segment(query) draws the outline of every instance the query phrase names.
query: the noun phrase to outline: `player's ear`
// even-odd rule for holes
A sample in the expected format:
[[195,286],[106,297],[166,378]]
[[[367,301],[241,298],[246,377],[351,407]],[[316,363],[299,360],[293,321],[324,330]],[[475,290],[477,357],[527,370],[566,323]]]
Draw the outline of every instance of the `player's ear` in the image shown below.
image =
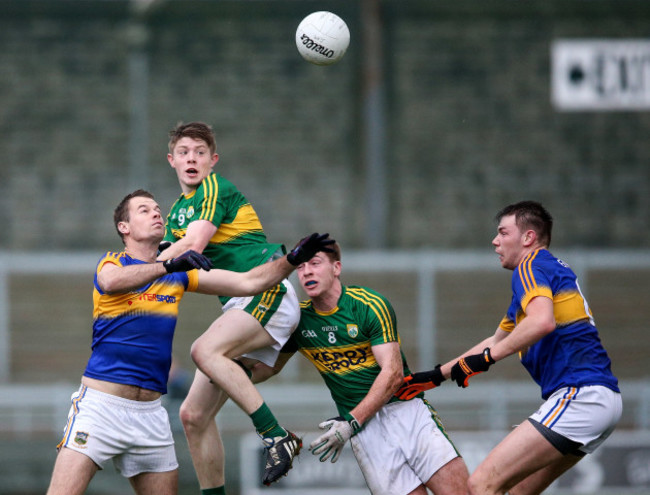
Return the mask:
[[212,156],[212,167],[214,167],[218,161],[219,159],[219,155],[216,153],[215,152]]
[[340,276],[342,270],[342,266],[341,261],[335,261],[333,262],[334,270],[334,275],[338,277],[339,276]]
[[533,245],[536,241],[537,239],[537,235],[535,231],[531,229],[529,229],[524,233],[523,238],[524,246],[528,247],[529,246]]
[[117,226],[118,232],[119,232],[123,235],[128,234],[129,232],[128,224],[125,222],[119,222]]

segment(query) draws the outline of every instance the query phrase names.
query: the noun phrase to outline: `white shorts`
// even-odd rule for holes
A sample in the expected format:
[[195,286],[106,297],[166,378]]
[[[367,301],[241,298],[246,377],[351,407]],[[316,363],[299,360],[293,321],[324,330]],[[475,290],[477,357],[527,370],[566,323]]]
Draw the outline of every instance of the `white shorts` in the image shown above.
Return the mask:
[[286,279],[281,282],[284,289],[281,294],[274,288],[256,296],[240,297],[231,298],[222,308],[223,313],[231,309],[241,309],[255,317],[276,342],[272,345],[252,351],[242,356],[253,359],[272,367],[276,363],[280,350],[297,327],[300,317],[300,310],[298,298],[291,283]]
[[442,467],[459,455],[454,446],[449,439],[434,409],[424,400],[418,398],[405,402],[395,402],[383,406],[373,418],[365,424],[364,428],[350,440],[353,451],[372,495],[405,495],[426,482]]
[[112,458],[115,467],[124,477],[129,478],[144,472],[167,472],[178,468],[173,439],[167,412],[160,399],[145,402],[129,400],[95,390],[83,385],[71,397],[72,404],[62,440],[56,449],[64,447],[77,451],[87,456],[102,469],[105,462]]
[[536,421],[562,436],[583,445],[578,450],[588,454],[593,452],[612,433],[622,414],[622,403],[621,394],[603,386],[585,386],[581,387],[565,387],[554,392],[548,399],[530,418]]

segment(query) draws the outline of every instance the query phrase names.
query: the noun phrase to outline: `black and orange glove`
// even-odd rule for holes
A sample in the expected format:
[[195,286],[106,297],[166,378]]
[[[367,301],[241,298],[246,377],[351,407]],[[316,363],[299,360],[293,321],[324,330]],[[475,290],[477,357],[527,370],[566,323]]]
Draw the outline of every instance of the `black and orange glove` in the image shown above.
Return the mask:
[[404,384],[396,391],[395,396],[402,400],[409,400],[415,397],[425,391],[438,387],[445,379],[441,371],[441,366],[439,363],[434,369],[429,371],[414,373],[404,377]]
[[467,387],[469,378],[477,374],[487,371],[491,365],[495,363],[490,354],[490,348],[485,348],[481,354],[469,355],[462,358],[452,367],[451,374],[451,379],[455,381],[459,387],[463,388]]

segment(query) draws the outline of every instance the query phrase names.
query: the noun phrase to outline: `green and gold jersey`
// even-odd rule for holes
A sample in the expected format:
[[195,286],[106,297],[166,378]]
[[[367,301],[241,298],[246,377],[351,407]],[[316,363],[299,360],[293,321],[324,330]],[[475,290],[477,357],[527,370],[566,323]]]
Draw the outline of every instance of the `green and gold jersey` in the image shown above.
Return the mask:
[[195,191],[187,195],[182,194],[172,207],[166,221],[166,231],[164,240],[174,242],[185,236],[189,224],[196,220],[206,220],[212,222],[218,229],[202,252],[212,260],[214,268],[226,269],[239,272],[244,272],[267,261],[278,250],[285,252],[284,245],[268,243],[260,221],[252,206],[244,196],[230,181],[215,173],[206,177]]
[[[284,352],[294,352],[299,351],[314,364],[322,376],[341,415],[351,411],[366,395],[381,370],[372,352],[372,346],[390,342],[399,342],[394,311],[389,301],[382,295],[368,288],[356,286],[344,286],[337,307],[327,313],[321,313],[314,309],[311,300],[301,302],[301,319],[298,327],[282,350]],[[405,374],[409,373],[405,358],[402,352]]]

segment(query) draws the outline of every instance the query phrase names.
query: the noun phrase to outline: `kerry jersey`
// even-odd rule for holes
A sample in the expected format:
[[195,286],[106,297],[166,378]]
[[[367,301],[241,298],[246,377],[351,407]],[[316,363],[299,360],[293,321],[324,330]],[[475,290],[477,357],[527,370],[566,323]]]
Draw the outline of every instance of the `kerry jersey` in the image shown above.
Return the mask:
[[[337,407],[339,414],[343,415],[355,407],[367,394],[380,371],[380,367],[374,357],[371,346],[391,342],[399,342],[394,311],[388,300],[377,292],[364,287],[352,286],[344,286],[337,307],[327,313],[321,313],[314,309],[311,300],[301,302],[301,319],[297,328],[281,352],[300,352],[315,365],[325,382]],[[409,373],[405,358],[402,352],[405,374]],[[394,397],[390,402],[398,400]]]
[[559,388],[571,386],[602,385],[618,392],[618,381],[611,371],[611,362],[602,344],[589,307],[579,288],[576,275],[567,264],[544,249],[538,249],[528,255],[514,271],[512,278],[512,301],[506,315],[502,320],[499,327],[504,331],[511,332],[526,315],[526,307],[533,298],[539,296],[550,298],[553,302],[556,329],[544,337],[524,351],[520,352],[521,362],[542,389],[542,397],[546,399]]
[[217,226],[217,230],[202,253],[211,258],[214,268],[226,269],[239,272],[244,272],[265,262],[279,250],[284,253],[284,245],[268,243],[260,221],[252,206],[244,196],[230,181],[215,173],[212,173],[202,181],[197,189],[188,195],[182,194],[172,207],[166,221],[166,232],[164,240],[174,242],[184,237],[191,222],[197,220],[206,220]]
[[88,377],[111,382],[136,386],[163,393],[167,392],[167,384],[172,356],[172,342],[177,319],[179,303],[185,291],[195,291],[198,284],[198,270],[168,274],[132,292],[108,294],[100,290],[96,276],[105,264],[111,263],[121,267],[145,263],[131,257],[125,252],[107,252],[99,261],[94,275],[92,353],[84,373]]

